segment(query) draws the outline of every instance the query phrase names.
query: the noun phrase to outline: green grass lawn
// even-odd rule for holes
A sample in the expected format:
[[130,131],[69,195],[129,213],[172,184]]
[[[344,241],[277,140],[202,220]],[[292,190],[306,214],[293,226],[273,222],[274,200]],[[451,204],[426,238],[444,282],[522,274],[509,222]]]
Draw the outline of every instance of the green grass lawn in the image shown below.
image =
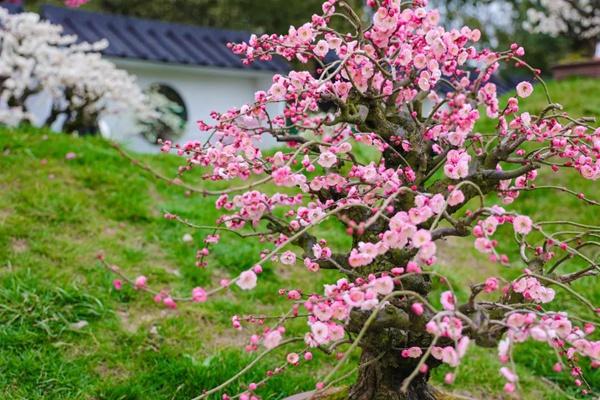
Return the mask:
[[[252,242],[242,243],[227,235],[215,250],[211,268],[202,271],[194,266],[196,247],[201,244],[202,235],[161,216],[166,211],[177,213],[199,224],[211,224],[216,218],[211,199],[184,195],[181,189],[158,181],[120,157],[109,144],[98,138],[78,138],[31,129],[0,130],[0,399],[189,399],[224,380],[252,358],[239,349],[249,334],[229,328],[232,314],[283,311],[287,305],[276,292],[299,281],[317,292],[331,276],[315,276],[299,268],[293,269],[272,265],[262,276],[257,290],[247,292],[234,291],[202,305],[182,305],[172,312],[154,304],[151,298],[127,288],[119,292],[112,289],[112,276],[100,267],[95,257],[99,251],[129,275],[146,274],[153,286],[166,287],[185,294],[196,285],[207,286],[225,276],[244,270],[254,264],[261,245]],[[568,376],[551,373],[552,353],[538,346],[528,344],[518,347],[517,362],[526,399],[565,399],[560,387],[570,391]],[[498,268],[473,250],[471,242],[452,240],[443,246],[444,254],[438,268],[457,283],[475,282],[494,273],[514,278],[522,267],[512,252],[513,268]],[[471,349],[471,356],[462,364],[453,390],[483,399],[502,398],[502,382],[494,350]],[[598,209],[584,206],[573,197],[549,192],[524,193],[512,208],[538,217],[573,220],[599,224]],[[552,96],[574,114],[600,117],[599,80],[577,80],[550,84]],[[295,368],[274,379],[262,393],[265,399],[277,399],[314,387],[314,378],[329,367],[327,359],[319,358],[304,368]],[[559,181],[600,200],[600,188],[572,174],[557,176],[546,174],[540,180]],[[169,156],[140,157],[171,177],[180,161]],[[590,278],[575,287],[600,305],[600,286]],[[268,368],[282,361],[282,352],[259,366],[242,383],[259,380]],[[347,238],[333,224],[322,229],[336,246],[347,244]],[[541,91],[526,101],[533,110],[541,108],[543,98]],[[577,305],[560,292],[559,304],[575,310]],[[600,375],[597,371],[587,376],[596,389],[600,391]],[[183,243],[182,236],[187,233],[193,234],[196,243]],[[435,372],[435,382],[441,382],[444,369]],[[302,333],[303,325],[295,325],[290,330]],[[64,158],[69,151],[77,155],[73,160]]]

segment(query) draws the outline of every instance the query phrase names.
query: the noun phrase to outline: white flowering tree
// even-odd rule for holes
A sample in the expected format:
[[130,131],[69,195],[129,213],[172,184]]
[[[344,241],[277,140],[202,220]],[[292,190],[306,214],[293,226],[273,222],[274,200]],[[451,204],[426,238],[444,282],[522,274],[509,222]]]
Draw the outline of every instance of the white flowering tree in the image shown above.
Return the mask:
[[168,96],[163,93],[161,85],[153,84],[146,91],[148,106],[156,113],[157,117],[148,119],[142,116],[137,122],[141,129],[142,134],[150,143],[158,143],[165,140],[173,140],[180,137],[184,134],[187,120],[185,111],[183,107],[175,101],[171,100]]
[[51,109],[49,115],[38,123],[48,126],[52,125],[60,118],[63,122],[63,129],[67,131],[76,131],[83,134],[97,132],[97,120],[103,115],[128,111],[150,118],[154,115],[143,92],[138,86],[134,77],[101,57],[100,51],[107,46],[106,40],[93,43],[79,43],[76,36],[64,34],[62,27],[40,19],[39,14],[31,13],[9,14],[4,8],[0,9],[0,123],[15,125],[25,120],[32,120],[27,100],[32,96],[45,93],[51,97]]
[[537,0],[533,7],[528,10],[526,26],[532,32],[548,34],[552,36],[567,35],[571,37],[579,43],[590,49],[600,41],[600,0]]

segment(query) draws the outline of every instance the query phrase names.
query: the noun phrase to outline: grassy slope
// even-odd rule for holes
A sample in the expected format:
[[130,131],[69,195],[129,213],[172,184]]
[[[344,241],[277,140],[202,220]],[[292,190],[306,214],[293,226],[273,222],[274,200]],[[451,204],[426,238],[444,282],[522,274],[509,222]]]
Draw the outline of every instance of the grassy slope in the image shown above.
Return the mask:
[[[186,293],[193,287],[249,267],[257,250],[257,245],[239,246],[228,237],[214,264],[224,266],[227,271],[202,271],[193,266],[195,246],[183,244],[181,237],[190,230],[161,218],[164,209],[192,218],[200,224],[215,221],[209,200],[198,198],[185,199],[180,190],[153,181],[121,158],[105,143],[97,139],[78,139],[31,130],[27,132],[2,131],[0,145],[4,152],[0,160],[0,252],[2,284],[0,290],[0,398],[115,398],[172,398],[187,399],[202,389],[218,384],[227,374],[243,366],[247,358],[236,351],[221,352],[222,348],[244,342],[245,335],[231,333],[229,319],[235,313],[250,313],[260,309],[274,309],[277,289],[298,276],[289,274],[284,278],[268,272],[258,290],[220,299],[201,307],[182,306],[175,312],[168,312],[154,305],[151,300],[130,290],[115,293],[111,288],[112,277],[98,266],[94,255],[100,250],[131,275],[142,273],[148,275],[154,285],[170,285]],[[277,379],[277,386],[283,395],[311,386],[306,379]],[[167,172],[176,170],[176,159],[163,157],[155,163]],[[80,320],[88,321],[90,325],[76,332],[69,327]],[[65,160],[68,151],[78,154],[75,160]],[[253,374],[256,380],[264,370]]]
[[[74,138],[31,130],[0,131],[0,244],[0,399],[190,399],[202,389],[218,383],[249,360],[238,348],[247,335],[230,330],[229,321],[231,314],[280,309],[285,305],[276,296],[277,289],[301,278],[318,290],[320,281],[302,271],[265,272],[257,291],[226,296],[202,306],[181,306],[175,313],[154,305],[151,300],[128,289],[118,293],[111,289],[111,276],[99,267],[93,256],[100,250],[129,274],[145,273],[153,283],[184,291],[251,266],[258,246],[247,243],[240,246],[234,238],[226,238],[216,254],[217,270],[203,271],[193,267],[195,247],[182,242],[181,237],[190,230],[160,218],[165,209],[202,223],[210,223],[216,218],[209,201],[198,197],[185,198],[179,189],[157,182],[119,157],[104,141],[92,138]],[[546,376],[561,384],[567,379],[548,372],[553,361],[547,352],[529,344],[521,347],[516,357],[528,398],[561,399],[565,396],[537,378]],[[490,399],[489,393],[500,393],[503,382],[496,373],[499,367],[492,350],[473,349],[471,357],[461,367],[457,387]],[[571,198],[547,193],[525,193],[514,208],[540,215],[540,210],[557,218],[572,217],[579,221],[598,222],[597,212]],[[471,243],[450,241],[441,268],[456,281],[475,281],[498,269],[471,250]],[[600,116],[600,100],[593,96],[600,88],[599,81],[577,81],[550,85],[555,98],[576,114]],[[316,371],[328,367],[319,359],[309,368],[297,368],[272,383],[263,396],[275,399],[312,386]],[[148,156],[147,160],[171,176],[178,162],[175,158]],[[596,198],[600,198],[600,189],[569,175],[568,183]],[[600,290],[589,280],[578,287],[600,304]],[[330,229],[330,237],[339,245],[345,241],[339,230]],[[540,107],[542,96],[539,92],[527,101],[532,108]],[[258,380],[264,370],[258,369],[246,381]],[[76,330],[72,324],[84,320],[90,325]],[[69,150],[78,154],[72,161],[64,158]],[[503,276],[514,276],[514,271],[502,270]],[[599,386],[600,377],[597,373],[591,379]],[[437,371],[435,379],[440,380],[444,371]],[[194,235],[198,243],[202,235]]]

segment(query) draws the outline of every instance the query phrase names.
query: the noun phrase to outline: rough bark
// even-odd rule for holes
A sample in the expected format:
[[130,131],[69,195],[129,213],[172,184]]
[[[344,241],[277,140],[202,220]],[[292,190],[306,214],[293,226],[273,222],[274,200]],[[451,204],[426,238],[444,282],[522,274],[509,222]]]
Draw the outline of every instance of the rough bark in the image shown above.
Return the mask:
[[406,392],[402,392],[401,387],[403,382],[410,374],[416,366],[417,360],[401,359],[399,353],[394,357],[391,353],[378,360],[376,355],[367,350],[363,350],[361,358],[361,362],[364,366],[359,369],[359,375],[357,381],[352,387],[349,394],[349,400],[436,400],[436,391],[428,384],[429,374],[418,374],[411,382]]
[[[406,392],[402,392],[402,386],[407,377],[417,368],[419,359],[401,357],[402,350],[414,346],[426,349],[431,343],[431,336],[423,332],[422,325],[426,321],[426,316],[418,317],[403,310],[409,305],[401,300],[396,299],[382,309],[365,333],[359,344],[362,350],[358,379],[351,389],[348,398],[354,400],[436,400],[436,392],[428,383],[429,373],[424,374],[420,373],[412,380]],[[365,321],[371,312],[354,310],[351,314],[347,328],[350,332],[357,333],[364,327]],[[433,368],[440,363],[431,357],[427,361],[428,367]]]

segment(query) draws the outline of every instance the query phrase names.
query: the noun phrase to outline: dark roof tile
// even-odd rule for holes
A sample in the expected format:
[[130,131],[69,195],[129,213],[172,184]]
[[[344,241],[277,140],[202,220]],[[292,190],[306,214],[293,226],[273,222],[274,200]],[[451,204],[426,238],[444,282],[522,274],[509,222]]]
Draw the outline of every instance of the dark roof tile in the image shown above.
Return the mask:
[[280,58],[267,62],[256,62],[248,66],[243,64],[238,56],[232,53],[225,45],[229,42],[240,42],[248,39],[249,34],[244,32],[179,24],[115,15],[44,5],[42,9],[42,17],[53,23],[62,25],[67,33],[77,35],[81,40],[92,42],[107,38],[110,46],[103,53],[110,56],[189,65],[281,72],[286,72],[290,68],[288,63]]
[[0,2],[0,7],[6,8],[9,12],[10,13],[18,13],[23,11],[23,9],[22,5],[18,4],[11,3],[5,2]]

